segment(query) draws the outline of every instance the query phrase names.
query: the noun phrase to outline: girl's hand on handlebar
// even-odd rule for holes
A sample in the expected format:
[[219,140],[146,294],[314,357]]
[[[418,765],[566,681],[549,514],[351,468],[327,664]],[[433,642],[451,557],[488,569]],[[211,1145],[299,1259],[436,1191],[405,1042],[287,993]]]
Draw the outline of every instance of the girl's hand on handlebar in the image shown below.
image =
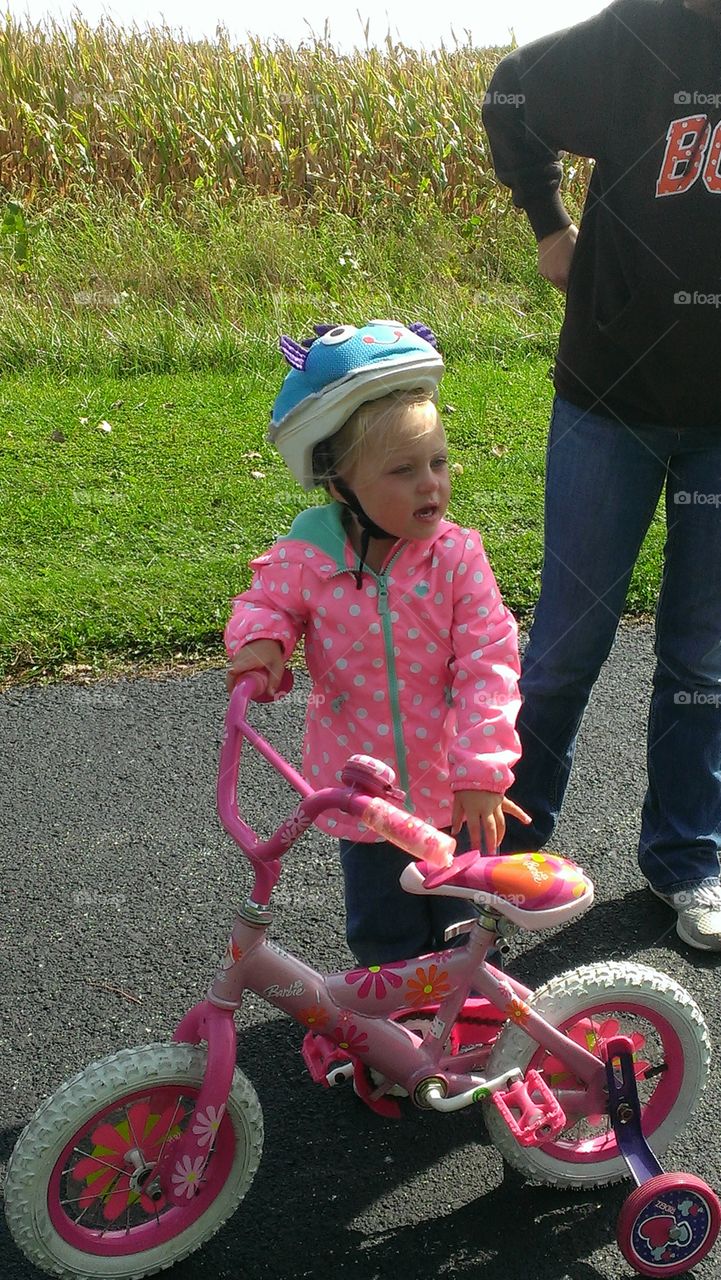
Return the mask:
[[251,670],[262,670],[268,677],[268,693],[272,695],[277,691],[285,665],[282,646],[279,642],[269,639],[261,639],[250,642],[242,647],[230,662],[226,677],[226,688],[230,694],[240,676]]
[[460,790],[455,792],[451,832],[456,835],[464,820],[467,823],[472,849],[478,848],[483,852],[491,854],[495,853],[505,834],[505,822],[504,813],[508,813],[528,825],[531,821],[530,816],[512,801],[500,793],[474,790]]

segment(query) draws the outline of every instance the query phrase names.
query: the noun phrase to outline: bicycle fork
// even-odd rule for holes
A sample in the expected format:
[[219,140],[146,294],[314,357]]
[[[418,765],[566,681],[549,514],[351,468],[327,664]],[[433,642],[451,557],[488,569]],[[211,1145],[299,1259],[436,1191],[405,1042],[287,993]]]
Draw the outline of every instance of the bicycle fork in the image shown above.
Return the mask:
[[208,1124],[214,1133],[223,1119],[232,1085],[237,1053],[237,1039],[234,1015],[242,1002],[243,982],[242,977],[243,957],[262,941],[272,914],[264,908],[249,910],[250,904],[242,909],[245,918],[238,914],[223,958],[206,997],[187,1012],[178,1025],[172,1038],[174,1042],[195,1044],[207,1042],[207,1063],[200,1090],[194,1106],[193,1122],[179,1138],[170,1142],[143,1189],[156,1202],[164,1195],[172,1202],[181,1203],[187,1192],[187,1172],[191,1169],[195,1181],[199,1186],[215,1144],[207,1141]]

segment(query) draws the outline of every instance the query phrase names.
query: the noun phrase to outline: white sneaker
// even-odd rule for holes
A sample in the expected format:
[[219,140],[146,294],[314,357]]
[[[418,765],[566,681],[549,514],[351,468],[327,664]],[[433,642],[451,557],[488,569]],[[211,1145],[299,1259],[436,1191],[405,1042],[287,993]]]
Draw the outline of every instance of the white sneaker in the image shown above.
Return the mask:
[[706,951],[721,951],[721,882],[709,880],[701,884],[670,894],[665,894],[649,885],[653,893],[677,912],[677,933],[680,938],[694,948]]

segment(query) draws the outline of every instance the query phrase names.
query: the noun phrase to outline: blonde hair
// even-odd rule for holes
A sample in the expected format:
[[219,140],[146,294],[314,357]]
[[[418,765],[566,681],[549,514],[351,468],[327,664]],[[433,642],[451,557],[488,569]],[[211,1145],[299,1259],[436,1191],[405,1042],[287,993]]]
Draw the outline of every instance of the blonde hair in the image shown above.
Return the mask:
[[[409,429],[407,414],[409,408],[429,404],[437,407],[437,394],[419,390],[391,392],[377,399],[365,402],[355,410],[338,431],[315,447],[313,454],[313,468],[316,481],[327,489],[334,478],[351,472],[363,456],[372,450],[380,471],[389,455],[396,450],[400,441],[411,442],[424,436],[432,428],[429,424],[420,429]],[[438,421],[437,411],[433,427]]]

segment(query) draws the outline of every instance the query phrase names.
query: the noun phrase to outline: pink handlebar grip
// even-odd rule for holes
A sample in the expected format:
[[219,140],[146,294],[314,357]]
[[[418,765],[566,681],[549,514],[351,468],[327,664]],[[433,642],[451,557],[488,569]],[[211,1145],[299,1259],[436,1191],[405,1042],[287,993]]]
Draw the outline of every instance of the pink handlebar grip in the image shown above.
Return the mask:
[[456,846],[455,838],[440,832],[432,826],[411,815],[400,810],[380,797],[373,797],[359,815],[361,821],[376,832],[416,858],[424,860],[433,867],[442,868],[450,866]]

